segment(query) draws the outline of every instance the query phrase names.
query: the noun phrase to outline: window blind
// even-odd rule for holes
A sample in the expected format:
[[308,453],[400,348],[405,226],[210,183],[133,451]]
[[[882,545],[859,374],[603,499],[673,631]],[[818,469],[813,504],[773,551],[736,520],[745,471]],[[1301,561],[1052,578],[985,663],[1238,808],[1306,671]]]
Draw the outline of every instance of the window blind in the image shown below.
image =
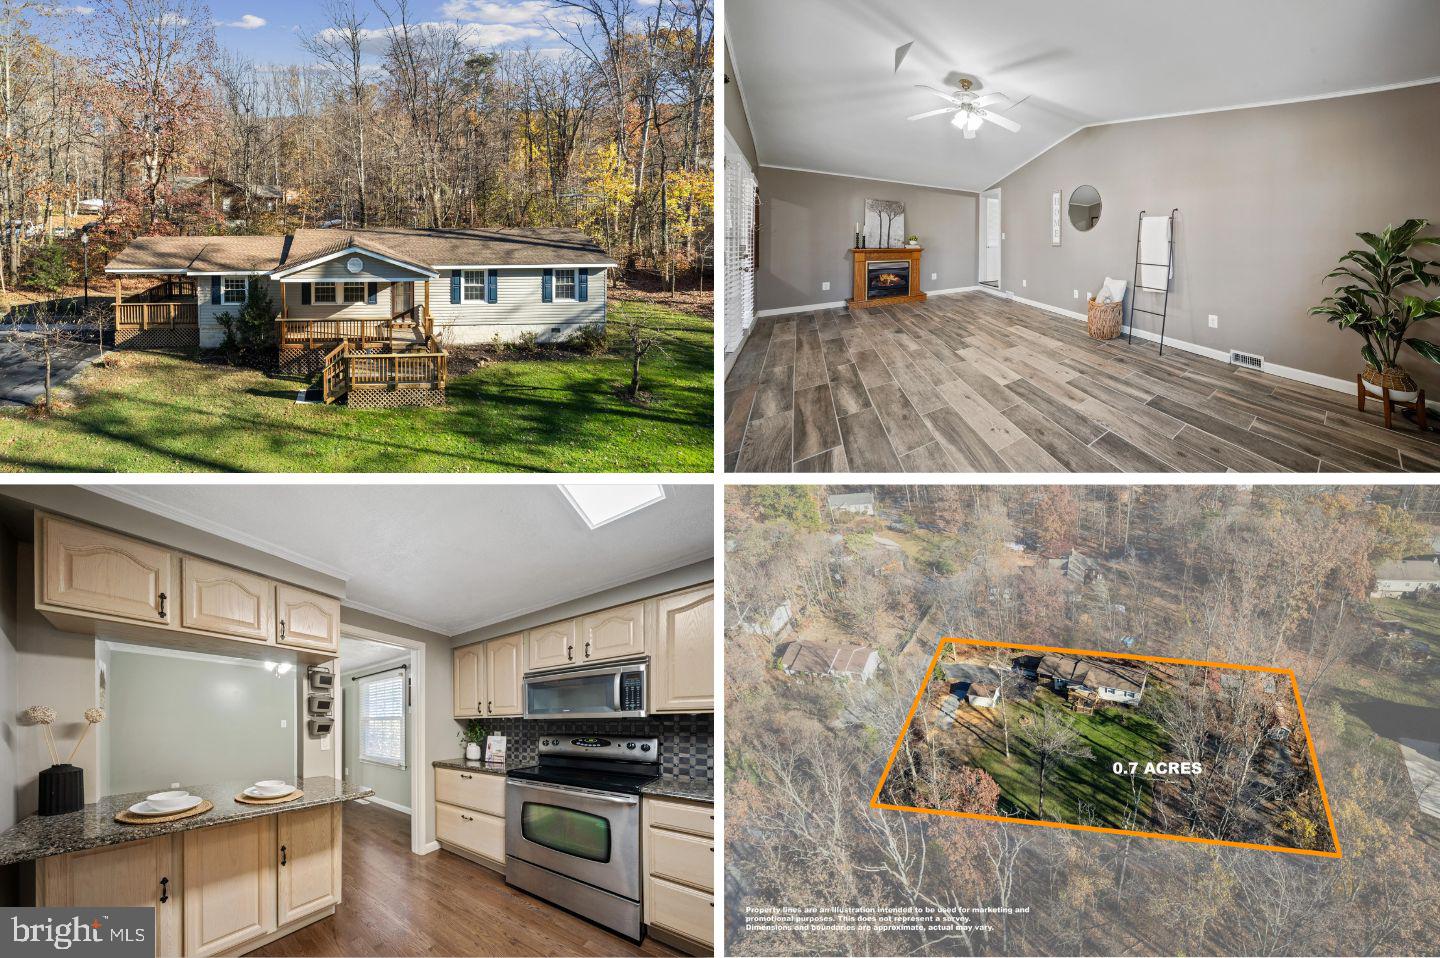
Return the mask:
[[725,220],[724,249],[725,262],[724,321],[725,347],[727,355],[734,352],[754,319],[755,219],[757,184],[753,173],[743,155],[737,150],[727,150],[725,158]]
[[405,768],[407,674],[406,669],[400,668],[360,678],[357,682],[359,694],[359,756],[361,761]]

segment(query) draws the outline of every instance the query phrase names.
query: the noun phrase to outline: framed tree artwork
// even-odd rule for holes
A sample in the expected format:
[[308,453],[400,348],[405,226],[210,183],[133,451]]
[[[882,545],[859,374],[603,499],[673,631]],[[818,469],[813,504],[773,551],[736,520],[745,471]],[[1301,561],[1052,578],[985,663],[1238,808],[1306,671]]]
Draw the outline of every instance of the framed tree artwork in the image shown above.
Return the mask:
[[892,248],[904,245],[906,236],[905,225],[905,204],[899,201],[867,199],[865,205],[865,236],[866,246],[874,248]]

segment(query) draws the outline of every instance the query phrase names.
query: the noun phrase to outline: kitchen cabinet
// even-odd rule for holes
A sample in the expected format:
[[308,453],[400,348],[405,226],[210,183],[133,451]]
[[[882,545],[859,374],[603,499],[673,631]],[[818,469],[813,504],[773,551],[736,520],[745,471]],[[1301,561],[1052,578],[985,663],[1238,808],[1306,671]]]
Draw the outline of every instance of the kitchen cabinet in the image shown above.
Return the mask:
[[482,650],[478,643],[454,649],[452,653],[452,682],[453,714],[455,718],[480,717],[483,713],[484,696]]
[[281,646],[339,653],[340,603],[337,599],[278,583],[275,598],[278,621],[277,644]]
[[591,662],[643,655],[646,651],[645,602],[637,602],[581,617],[579,631],[580,648],[576,655],[577,661]]
[[181,623],[183,627],[254,642],[271,643],[275,638],[275,589],[271,580],[189,555],[181,558]]
[[276,815],[258,817],[182,833],[185,892],[183,899],[185,955],[190,956],[212,956],[277,930]]
[[171,627],[175,620],[172,582],[175,554],[169,550],[122,535],[45,514],[37,514],[39,542],[36,552],[42,567],[37,572],[37,603],[140,622],[157,627]]
[[524,637],[522,633],[489,640],[483,643],[484,657],[485,710],[486,716],[519,716],[523,714],[523,668]]
[[435,768],[435,816],[436,838],[448,848],[469,857],[478,856],[478,860],[493,867],[503,868],[505,860],[505,779],[503,775],[443,768]]
[[164,836],[43,858],[36,863],[36,906],[43,907],[154,907],[156,914],[156,955],[165,958],[182,955],[182,890],[179,836]]
[[339,904],[341,895],[341,805],[335,804],[283,813],[278,816],[277,923],[284,925],[307,914]]
[[713,713],[715,706],[714,628],[715,598],[713,585],[706,586],[659,597],[652,601],[652,638],[650,677],[650,712]]
[[713,806],[701,803],[646,797],[641,801],[644,824],[645,876],[644,910],[646,923],[709,948],[713,946],[715,841]]
[[484,772],[471,772],[445,768],[435,768],[435,800],[448,804],[469,808],[503,818],[505,807],[505,777],[501,775]]
[[578,620],[572,619],[530,630],[526,635],[527,670],[533,671],[564,666],[574,664]]

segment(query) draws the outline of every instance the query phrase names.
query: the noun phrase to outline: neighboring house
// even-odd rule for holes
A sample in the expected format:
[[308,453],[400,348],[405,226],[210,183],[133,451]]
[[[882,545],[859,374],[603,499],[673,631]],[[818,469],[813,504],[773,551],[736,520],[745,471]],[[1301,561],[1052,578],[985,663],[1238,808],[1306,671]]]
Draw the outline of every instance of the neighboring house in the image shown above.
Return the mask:
[[1373,597],[1396,597],[1411,593],[1428,591],[1440,585],[1440,563],[1433,559],[1409,559],[1401,561],[1380,563],[1376,568],[1376,584],[1371,593]]
[[859,493],[836,494],[828,496],[827,503],[830,512],[845,512],[870,516],[875,515],[875,499],[872,493],[863,492]]
[[788,674],[819,675],[867,682],[875,673],[879,664],[878,653],[867,647],[855,644],[832,644],[803,640],[794,640],[783,644],[777,649],[781,670]]
[[1056,691],[1072,689],[1083,694],[1093,694],[1101,700],[1126,704],[1136,704],[1142,699],[1148,675],[1143,668],[1106,661],[1054,653],[1048,653],[1038,658],[1034,656],[1019,656],[1014,661],[1016,668],[1041,680],[1048,680]]
[[1103,578],[1098,562],[1073,549],[1065,556],[1046,559],[1047,566],[1058,571],[1067,578],[1078,583],[1088,584]]
[[237,183],[219,177],[197,176],[176,176],[171,179],[174,188],[182,190],[194,189],[208,192],[213,196],[220,211],[227,214],[247,207],[274,212],[282,202],[291,204],[298,196],[298,191],[291,189],[285,189],[267,184]]
[[1001,692],[998,686],[986,683],[972,683],[967,690],[967,701],[973,706],[983,708],[992,708],[999,704]]

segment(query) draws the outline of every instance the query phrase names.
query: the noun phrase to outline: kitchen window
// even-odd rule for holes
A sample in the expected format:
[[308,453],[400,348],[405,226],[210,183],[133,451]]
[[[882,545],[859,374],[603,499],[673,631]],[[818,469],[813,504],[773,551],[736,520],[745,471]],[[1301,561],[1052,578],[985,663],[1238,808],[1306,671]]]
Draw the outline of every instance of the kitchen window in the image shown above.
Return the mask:
[[575,301],[576,297],[576,271],[572,269],[555,269],[554,274],[554,300]]
[[462,277],[462,303],[482,303],[486,301],[485,280],[485,270],[464,270]]
[[401,768],[406,768],[405,756],[407,735],[406,725],[407,669],[399,668],[359,678],[356,683],[359,700],[359,757],[361,761]]
[[313,301],[318,304],[325,303],[332,304],[336,303],[336,290],[334,282],[318,282],[313,284]]
[[222,302],[227,305],[234,304],[243,304],[247,297],[247,280],[242,277],[227,277],[223,279]]
[[345,282],[343,285],[343,302],[347,304],[358,303],[365,301],[366,295],[366,284],[363,282]]

